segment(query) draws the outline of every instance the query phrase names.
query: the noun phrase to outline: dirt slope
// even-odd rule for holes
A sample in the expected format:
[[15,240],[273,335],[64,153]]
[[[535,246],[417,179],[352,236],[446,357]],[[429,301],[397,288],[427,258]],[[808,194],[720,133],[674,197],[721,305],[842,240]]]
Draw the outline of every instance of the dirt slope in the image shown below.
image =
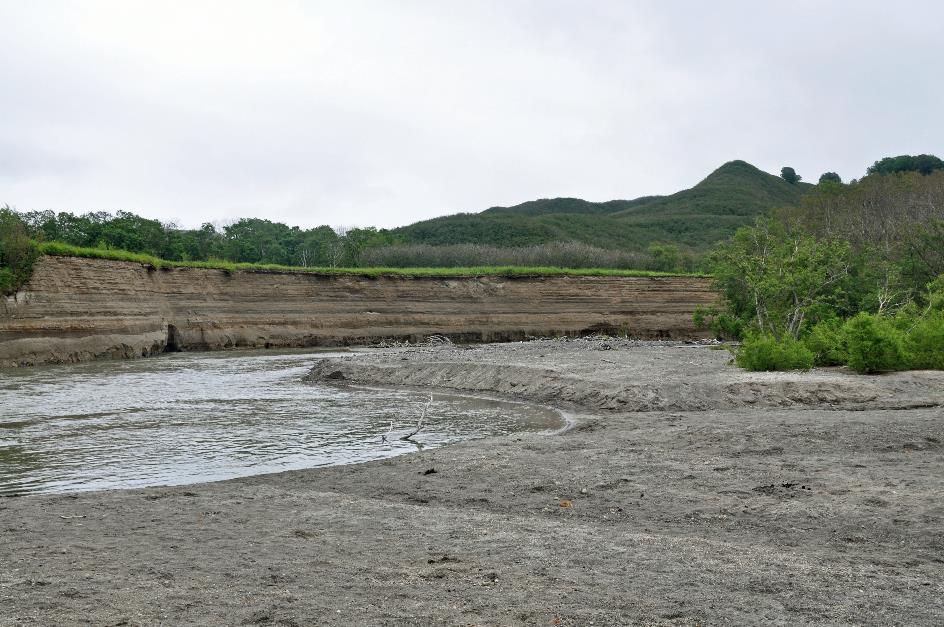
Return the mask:
[[45,256],[37,266],[31,282],[15,297],[0,299],[0,367],[46,363],[65,363],[98,358],[148,356],[170,347],[185,350],[212,350],[235,347],[337,346],[367,343],[385,338],[418,340],[435,333],[466,341],[499,341],[599,331],[625,332],[641,338],[698,336],[690,318],[695,307],[715,301],[706,279],[677,277],[655,278],[596,277],[468,278],[433,278],[326,276],[298,273],[229,272],[203,269],[154,269],[135,263]]

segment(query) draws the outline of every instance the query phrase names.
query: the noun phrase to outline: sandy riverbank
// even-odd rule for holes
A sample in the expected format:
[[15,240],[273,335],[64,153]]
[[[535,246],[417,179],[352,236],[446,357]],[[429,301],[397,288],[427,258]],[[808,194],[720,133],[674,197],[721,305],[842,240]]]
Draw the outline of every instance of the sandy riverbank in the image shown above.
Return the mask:
[[433,624],[939,624],[944,608],[944,373],[921,372],[865,378],[834,369],[802,374],[748,374],[727,365],[729,354],[698,345],[613,341],[580,341],[366,351],[321,363],[312,376],[344,384],[417,385],[497,394],[561,406],[579,416],[578,427],[557,436],[529,435],[464,444],[378,462],[174,488],[0,499],[0,624]]

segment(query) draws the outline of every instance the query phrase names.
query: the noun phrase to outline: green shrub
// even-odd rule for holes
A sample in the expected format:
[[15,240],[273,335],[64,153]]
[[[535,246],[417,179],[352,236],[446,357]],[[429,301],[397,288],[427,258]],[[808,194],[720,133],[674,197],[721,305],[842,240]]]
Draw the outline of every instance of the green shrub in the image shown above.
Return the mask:
[[944,312],[933,312],[915,323],[908,333],[905,343],[907,356],[907,366],[912,369],[927,369],[944,370]]
[[693,314],[693,322],[697,329],[710,330],[717,339],[740,339],[744,333],[744,325],[742,321],[735,317],[714,307],[697,306]]
[[0,207],[0,295],[11,294],[21,287],[31,277],[33,265],[39,254],[36,244],[31,240],[25,226],[19,216],[8,207]]
[[913,301],[909,301],[899,308],[893,317],[889,321],[898,331],[905,335],[928,313],[928,309],[920,307]]
[[737,365],[751,371],[808,370],[814,366],[814,353],[802,343],[789,337],[779,339],[769,335],[753,335],[744,340],[735,358]]
[[838,318],[832,318],[822,321],[813,326],[803,340],[804,345],[814,354],[814,363],[818,366],[828,366],[843,365],[847,363],[849,356],[843,329],[844,320]]
[[5,295],[14,292],[17,287],[17,281],[12,269],[4,267],[0,267],[0,295]]
[[847,321],[843,328],[848,352],[848,366],[859,373],[873,373],[896,370],[907,367],[908,361],[904,341],[904,334],[887,318],[866,313],[860,313]]
[[930,309],[935,311],[944,312],[944,275],[941,275],[928,285],[928,299]]

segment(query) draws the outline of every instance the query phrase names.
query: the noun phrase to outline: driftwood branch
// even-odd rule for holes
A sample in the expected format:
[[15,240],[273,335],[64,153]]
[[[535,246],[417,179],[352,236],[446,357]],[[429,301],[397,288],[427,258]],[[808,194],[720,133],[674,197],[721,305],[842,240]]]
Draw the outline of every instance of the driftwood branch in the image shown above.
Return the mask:
[[425,406],[422,413],[417,426],[412,432],[399,438],[402,441],[408,441],[412,438],[419,433],[423,426],[426,414],[430,406],[433,401],[433,396],[431,393],[429,400]]
[[394,422],[392,421],[391,420],[390,425],[388,431],[386,434],[381,435],[381,443],[386,443],[388,440],[390,435],[392,434],[394,426]]

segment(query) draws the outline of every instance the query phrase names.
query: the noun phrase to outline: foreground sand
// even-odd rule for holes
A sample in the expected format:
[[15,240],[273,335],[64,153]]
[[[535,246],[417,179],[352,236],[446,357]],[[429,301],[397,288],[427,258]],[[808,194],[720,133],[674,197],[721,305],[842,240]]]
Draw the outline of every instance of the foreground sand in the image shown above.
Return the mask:
[[0,624],[268,624],[803,624],[941,625],[944,609],[944,373],[911,373],[865,378],[834,370],[800,374],[747,374],[728,365],[728,354],[701,346],[604,341],[541,342],[521,344],[370,351],[320,364],[312,376],[345,384],[427,385],[513,396],[562,406],[578,421],[567,433],[485,440],[368,464],[280,474],[185,487],[0,499]]

